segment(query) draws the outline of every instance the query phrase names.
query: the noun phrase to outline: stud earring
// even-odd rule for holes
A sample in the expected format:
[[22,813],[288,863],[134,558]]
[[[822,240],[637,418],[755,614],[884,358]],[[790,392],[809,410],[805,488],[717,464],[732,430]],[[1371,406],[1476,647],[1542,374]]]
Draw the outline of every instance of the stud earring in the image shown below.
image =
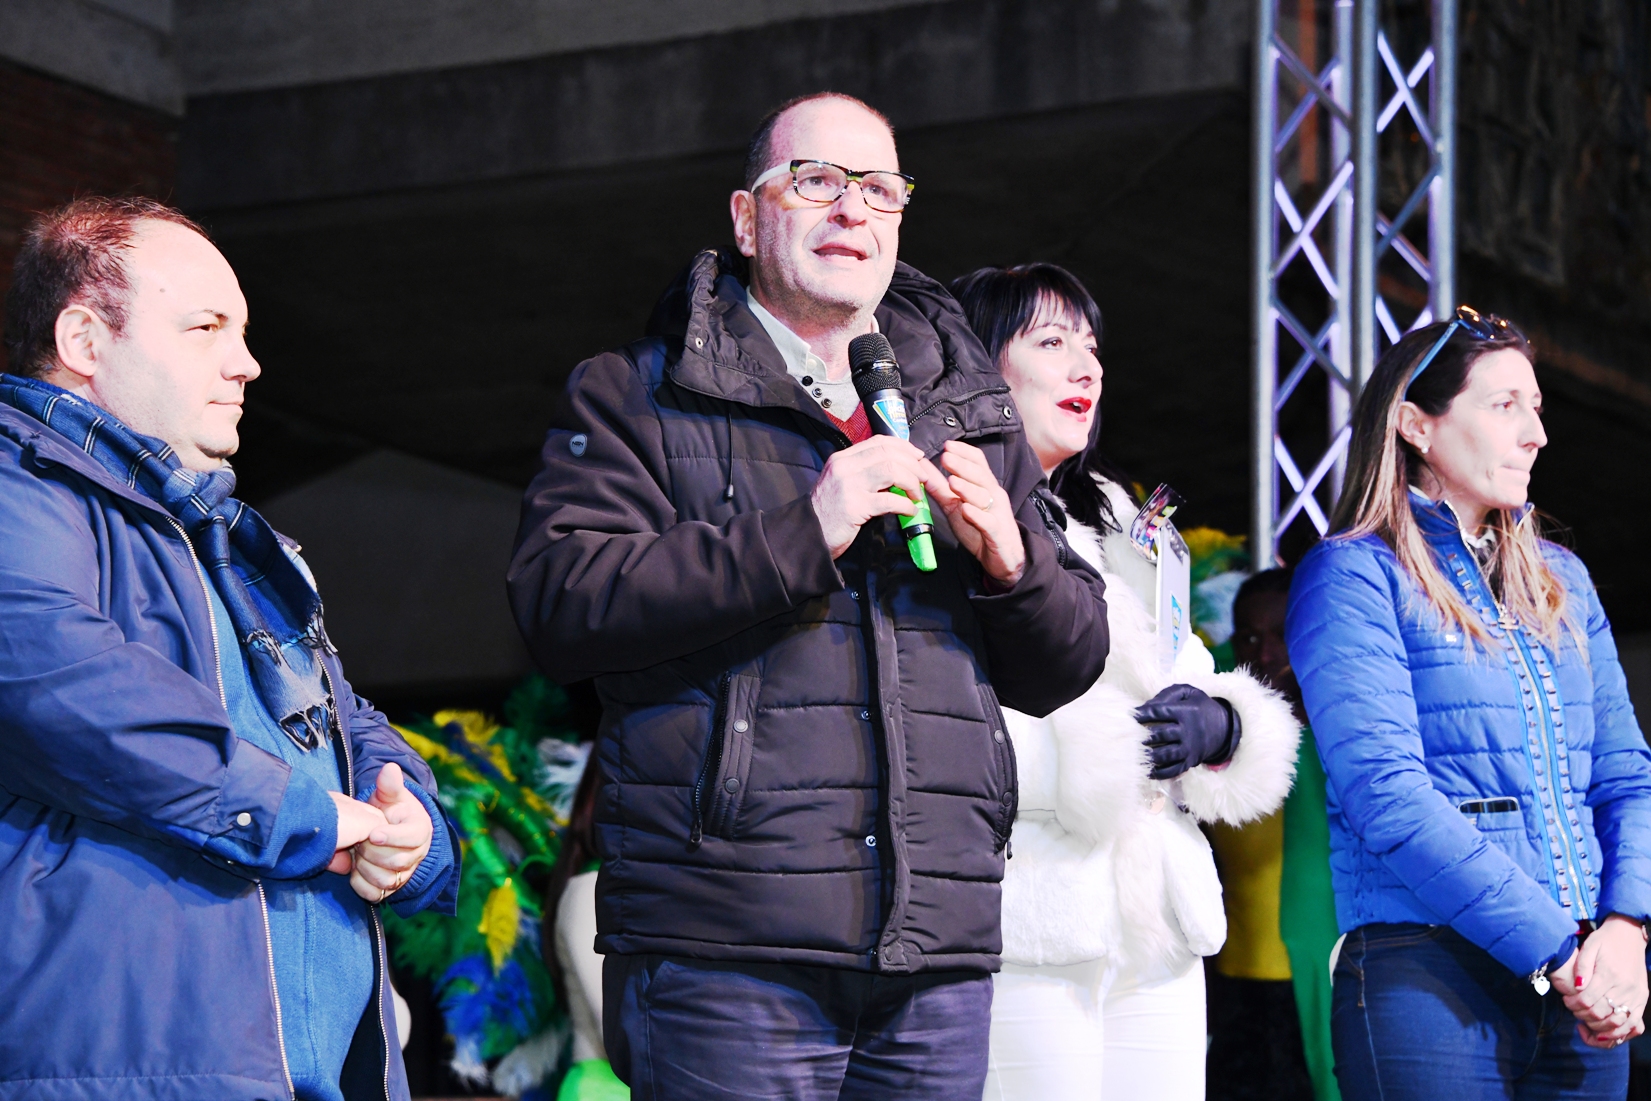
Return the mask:
[[1430,445],[1425,445],[1420,448],[1421,454],[1426,455],[1430,449]]

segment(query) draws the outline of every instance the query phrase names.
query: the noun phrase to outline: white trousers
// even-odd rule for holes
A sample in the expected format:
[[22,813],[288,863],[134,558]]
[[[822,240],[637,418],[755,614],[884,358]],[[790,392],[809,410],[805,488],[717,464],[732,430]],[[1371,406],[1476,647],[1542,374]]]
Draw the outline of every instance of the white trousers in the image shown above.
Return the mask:
[[1146,1097],[1158,1101],[1202,1101],[1205,1094],[1206,1019],[1203,962],[1195,957],[1181,972],[1142,973],[1136,969],[1111,967],[1100,961],[1060,967],[1023,967],[1006,963],[995,977],[988,1073],[984,1101],[1123,1101]]

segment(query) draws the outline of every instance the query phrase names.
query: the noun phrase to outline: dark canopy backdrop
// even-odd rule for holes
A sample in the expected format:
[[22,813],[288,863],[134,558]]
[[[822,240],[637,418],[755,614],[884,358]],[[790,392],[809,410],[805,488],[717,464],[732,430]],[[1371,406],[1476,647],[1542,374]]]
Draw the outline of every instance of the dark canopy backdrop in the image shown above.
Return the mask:
[[[149,55],[99,70],[46,47],[114,26],[97,0],[64,0],[81,21],[53,35],[10,33],[24,9],[0,12],[0,45],[37,106],[4,115],[21,138],[0,144],[8,219],[87,187],[172,196],[212,229],[247,289],[264,377],[251,387],[239,465],[245,494],[295,530],[325,580],[330,615],[362,686],[389,700],[496,688],[525,669],[496,580],[509,553],[513,508],[570,369],[584,357],[638,336],[657,293],[697,248],[728,242],[727,201],[750,125],[784,97],[828,86],[867,97],[896,121],[904,166],[921,181],[903,230],[902,258],[942,279],[988,263],[1057,260],[1087,280],[1105,312],[1107,446],[1141,483],[1171,482],[1189,499],[1185,520],[1239,530],[1245,526],[1249,323],[1246,314],[1249,3],[1050,0],[779,0],[761,7],[619,0],[597,7],[542,0],[475,7],[370,0],[334,10],[294,0],[188,0],[144,5]],[[1462,2],[1462,298],[1529,324],[1538,336],[1552,445],[1538,464],[1532,496],[1569,527],[1623,633],[1651,631],[1651,585],[1638,553],[1651,487],[1638,473],[1651,459],[1651,220],[1645,0]],[[53,168],[52,111],[88,110],[102,94],[106,115],[107,170]],[[120,171],[132,117],[153,120],[156,171]],[[1328,0],[1283,0],[1283,18],[1326,20]],[[1426,14],[1417,0],[1388,0],[1389,20]],[[37,91],[57,72],[60,105]]]

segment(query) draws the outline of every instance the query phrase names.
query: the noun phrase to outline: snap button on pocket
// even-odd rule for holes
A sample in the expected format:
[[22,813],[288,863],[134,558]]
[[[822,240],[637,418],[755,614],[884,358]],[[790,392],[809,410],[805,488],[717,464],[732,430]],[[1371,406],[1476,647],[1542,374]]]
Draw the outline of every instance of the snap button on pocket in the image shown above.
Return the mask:
[[949,427],[955,428],[959,425],[955,417],[949,416],[944,417],[944,423]]
[[1002,743],[1005,741],[1005,735],[1003,731],[999,729],[1000,730],[994,730],[992,735],[995,742]]
[[749,725],[747,721],[743,719],[738,719],[733,724],[733,728],[736,732],[743,733],[749,729]]
[[740,781],[736,778],[730,777],[724,783],[725,790],[731,793],[737,791],[740,785]]
[[572,436],[569,440],[568,446],[571,453],[574,457],[580,457],[586,452],[588,444],[588,438],[584,433],[579,433]]
[[251,826],[252,820],[252,816],[247,812],[242,812],[237,815],[235,820],[237,825],[243,827]]

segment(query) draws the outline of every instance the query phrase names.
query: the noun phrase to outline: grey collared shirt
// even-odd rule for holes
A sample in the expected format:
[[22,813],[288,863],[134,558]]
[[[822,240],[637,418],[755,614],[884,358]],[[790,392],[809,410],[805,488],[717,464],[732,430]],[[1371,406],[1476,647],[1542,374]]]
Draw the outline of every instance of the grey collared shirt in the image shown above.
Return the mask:
[[[838,382],[827,381],[827,364],[813,352],[808,343],[759,303],[747,287],[746,294],[747,306],[763,327],[783,358],[788,373],[831,415],[842,421],[847,421],[859,404],[859,398],[851,379],[846,378]],[[877,331],[874,318],[872,331]]]

